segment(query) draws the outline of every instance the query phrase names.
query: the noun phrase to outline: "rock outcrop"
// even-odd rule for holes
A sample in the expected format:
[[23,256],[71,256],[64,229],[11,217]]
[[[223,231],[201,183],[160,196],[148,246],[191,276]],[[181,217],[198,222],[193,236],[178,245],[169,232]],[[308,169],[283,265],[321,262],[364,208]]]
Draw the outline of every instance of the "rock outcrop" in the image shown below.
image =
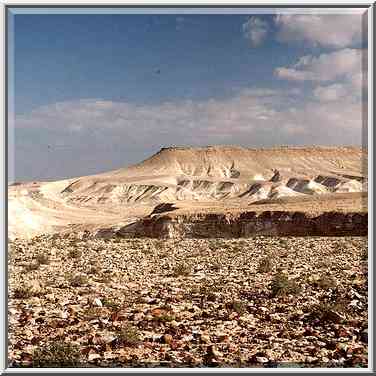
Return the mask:
[[302,212],[267,211],[259,213],[251,211],[237,215],[229,214],[214,214],[180,215],[175,216],[163,215],[142,219],[117,231],[116,235],[124,237],[178,238],[182,237],[187,238],[229,238],[250,237],[258,235],[271,236],[345,236],[350,234],[354,236],[366,236],[368,229],[368,214],[356,212],[343,213],[339,212],[327,212],[316,215]]

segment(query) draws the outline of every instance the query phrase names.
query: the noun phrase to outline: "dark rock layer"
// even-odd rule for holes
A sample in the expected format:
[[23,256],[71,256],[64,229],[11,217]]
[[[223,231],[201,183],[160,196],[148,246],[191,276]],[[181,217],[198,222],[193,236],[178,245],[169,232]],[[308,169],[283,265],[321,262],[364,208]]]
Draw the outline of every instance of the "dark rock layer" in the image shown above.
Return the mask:
[[368,229],[368,214],[355,212],[350,213],[332,212],[327,212],[315,215],[302,212],[267,211],[262,213],[252,212],[244,212],[238,215],[220,214],[176,215],[178,216],[161,215],[143,219],[131,225],[122,228],[115,233],[119,236],[132,237],[171,238],[179,237],[192,238],[229,238],[250,237],[258,235],[273,236],[366,236]]

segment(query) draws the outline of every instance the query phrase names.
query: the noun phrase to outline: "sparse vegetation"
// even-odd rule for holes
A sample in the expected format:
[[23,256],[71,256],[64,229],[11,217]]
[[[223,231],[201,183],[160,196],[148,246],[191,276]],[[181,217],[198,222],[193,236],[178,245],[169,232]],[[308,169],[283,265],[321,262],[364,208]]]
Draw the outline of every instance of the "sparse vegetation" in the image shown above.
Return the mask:
[[97,307],[89,307],[84,311],[83,315],[83,319],[86,321],[90,321],[98,318],[101,314],[101,308]]
[[34,350],[32,363],[33,367],[42,368],[46,368],[79,367],[82,363],[82,357],[78,346],[67,343],[60,340],[58,341],[52,341],[47,343],[43,346],[40,346]]
[[283,248],[287,248],[288,244],[288,240],[283,238],[280,238],[279,241],[280,246]]
[[211,268],[213,271],[217,271],[221,269],[221,264],[218,262],[214,262],[211,264]]
[[188,276],[191,272],[191,267],[185,263],[179,263],[173,270],[172,275],[175,277],[184,276]]
[[92,275],[98,274],[100,271],[100,267],[95,265],[90,266],[87,270],[87,274]]
[[291,294],[295,294],[299,293],[300,289],[296,282],[293,280],[288,279],[288,275],[281,272],[277,272],[272,281],[270,286],[271,292],[273,297],[285,296]]
[[173,314],[166,312],[154,317],[153,320],[159,322],[170,322],[175,320],[175,316]]
[[144,248],[140,251],[145,255],[149,255],[153,254],[153,250],[151,248],[147,247],[148,248]]
[[368,249],[364,249],[361,255],[361,259],[365,261],[368,261]]
[[343,313],[344,309],[343,305],[338,303],[332,302],[321,302],[313,307],[312,312],[312,317],[317,318],[322,321],[325,322],[330,322],[337,323],[341,322],[344,318]]
[[117,337],[115,341],[115,345],[118,347],[132,347],[137,346],[140,342],[140,340],[139,329],[133,325],[127,323],[119,329],[119,332],[117,333]]
[[106,273],[104,274],[103,274],[96,280],[101,283],[106,284],[110,283],[112,280],[111,275]]
[[[36,354],[54,342],[62,340],[66,343],[79,343],[83,366],[115,367],[160,365],[173,366],[202,367],[210,350],[211,364],[226,367],[248,366],[250,360],[254,366],[289,361],[308,366],[326,366],[347,367],[367,365],[368,344],[365,340],[367,324],[367,273],[360,255],[367,247],[367,239],[359,237],[341,239],[341,243],[348,239],[347,247],[342,247],[339,255],[332,252],[332,245],[339,238],[295,238],[287,249],[281,248],[280,239],[275,237],[257,237],[252,239],[234,240],[199,239],[163,240],[163,247],[154,239],[123,240],[119,246],[111,240],[93,239],[75,241],[76,246],[85,250],[85,257],[66,260],[72,239],[54,236],[54,248],[62,252],[52,252],[54,261],[35,272],[25,273],[24,264],[34,260],[36,254],[44,249],[51,250],[49,237],[22,241],[18,240],[13,245],[16,256],[11,266],[10,285],[10,366],[21,367],[40,363],[37,356],[33,359],[32,349],[38,346]],[[186,265],[191,272],[188,278],[173,278],[173,270],[180,276]],[[153,249],[153,257],[146,257],[141,249]],[[268,270],[271,262],[273,268],[267,273],[262,273],[264,258]],[[98,283],[99,279],[108,281],[110,276],[112,283]],[[209,251],[209,244],[215,245],[216,251]],[[232,251],[239,246],[239,252]]]
[[265,256],[260,262],[258,266],[257,271],[261,273],[267,273],[272,271],[273,269],[273,263],[270,256]]
[[24,265],[24,270],[27,272],[35,271],[35,270],[39,269],[40,264],[37,262],[33,261],[33,262],[28,263]]

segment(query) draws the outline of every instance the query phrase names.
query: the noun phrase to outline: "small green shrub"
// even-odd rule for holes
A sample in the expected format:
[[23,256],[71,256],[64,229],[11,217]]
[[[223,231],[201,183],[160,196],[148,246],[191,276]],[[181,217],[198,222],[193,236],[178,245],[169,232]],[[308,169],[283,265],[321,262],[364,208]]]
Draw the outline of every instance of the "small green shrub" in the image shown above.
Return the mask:
[[328,322],[338,323],[342,321],[343,317],[342,316],[345,309],[343,305],[340,303],[331,302],[333,303],[323,302],[321,302],[313,307],[311,315],[312,317],[320,319],[321,321]]
[[279,241],[279,245],[280,243],[281,247],[286,248],[288,245],[288,241],[289,240],[280,238]]
[[260,262],[257,269],[258,272],[263,273],[271,272],[273,268],[273,263],[270,257],[266,256]]
[[288,276],[284,273],[278,272],[274,277],[272,281],[270,286],[272,295],[274,297],[285,296],[291,294],[295,294],[300,292],[300,289],[296,282],[292,280],[289,280]]
[[222,265],[218,262],[214,262],[211,264],[211,268],[213,271],[217,271],[221,269]]
[[98,274],[100,272],[100,268],[97,266],[93,265],[89,267],[86,273],[91,275],[96,274]]
[[163,314],[154,317],[153,320],[159,322],[170,322],[175,320],[175,316],[171,314],[167,313],[163,313]]
[[104,273],[106,274],[102,274],[97,280],[98,282],[106,284],[110,283],[112,280],[112,276],[110,274]]
[[364,249],[362,249],[361,256],[361,260],[366,261],[368,261],[368,249],[366,248]]
[[130,324],[126,324],[125,326],[121,327],[118,333],[117,337],[115,341],[115,345],[119,347],[131,347],[136,346],[140,343],[140,339],[139,332],[138,328]]
[[153,254],[153,250],[150,248],[145,248],[141,249],[142,254],[147,255],[151,255]]
[[39,347],[34,350],[33,355],[33,367],[42,368],[60,368],[64,367],[68,368],[72,367],[79,367],[82,362],[82,357],[78,346],[63,342],[64,341],[58,340],[60,341],[52,341],[48,343],[43,347]]
[[179,263],[174,269],[172,274],[174,277],[185,276],[189,275],[191,273],[191,269],[188,265],[184,263]]
[[97,319],[101,316],[101,308],[99,307],[89,307],[84,311],[83,315],[83,319],[87,321],[89,321]]

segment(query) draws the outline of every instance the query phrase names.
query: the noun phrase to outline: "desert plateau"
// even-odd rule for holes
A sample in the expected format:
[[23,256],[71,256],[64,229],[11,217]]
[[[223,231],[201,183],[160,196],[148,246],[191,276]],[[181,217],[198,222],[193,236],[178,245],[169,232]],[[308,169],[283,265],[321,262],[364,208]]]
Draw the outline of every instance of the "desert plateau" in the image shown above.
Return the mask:
[[[357,147],[283,147],[268,149],[250,149],[233,146],[213,146],[200,148],[178,147],[164,148],[141,163],[106,173],[51,182],[16,183],[9,187],[9,238],[30,237],[41,234],[71,231],[87,231],[93,236],[106,236],[120,231],[122,236],[132,236],[133,232],[140,236],[156,236],[175,237],[174,232],[189,231],[181,225],[174,226],[175,222],[205,222],[205,217],[227,216],[229,225],[241,215],[251,217],[266,213],[290,213],[294,220],[307,222],[324,214],[324,226],[316,231],[318,235],[335,235],[344,233],[366,235],[367,205],[367,151]],[[278,224],[288,223],[288,218],[260,219],[261,226],[249,226],[237,235],[278,234],[294,235],[293,226],[281,228]],[[209,229],[200,236],[214,236]],[[158,226],[162,222],[166,223],[161,232]],[[314,232],[313,225],[306,226]]]

